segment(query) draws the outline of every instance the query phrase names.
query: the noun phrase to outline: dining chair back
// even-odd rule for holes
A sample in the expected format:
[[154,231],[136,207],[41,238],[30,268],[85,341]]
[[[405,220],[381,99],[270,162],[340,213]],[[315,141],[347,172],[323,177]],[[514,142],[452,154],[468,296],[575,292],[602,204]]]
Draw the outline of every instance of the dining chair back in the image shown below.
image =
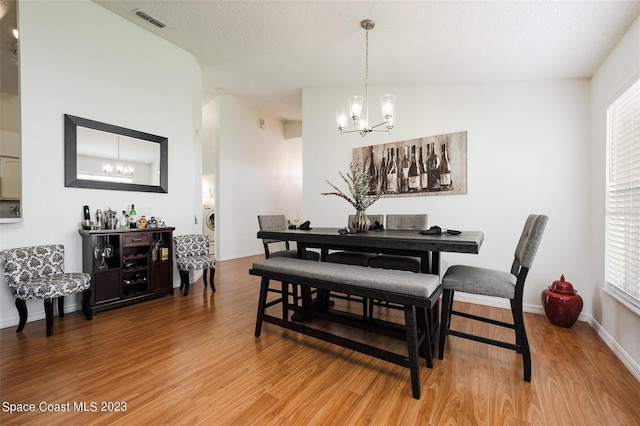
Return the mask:
[[[465,265],[453,265],[445,273],[442,280],[443,292],[441,322],[439,341],[439,359],[443,359],[447,334],[513,350],[523,355],[524,381],[531,382],[531,356],[523,316],[523,294],[526,277],[532,265],[548,220],[548,216],[532,214],[528,216],[516,248],[510,272],[506,272]],[[454,310],[453,305],[454,293],[459,292],[509,299],[513,321],[509,323],[460,311]],[[488,338],[457,330],[451,329],[451,318],[455,315],[470,319],[515,330],[515,344]]]
[[[425,261],[426,265],[423,265],[419,257],[391,255],[381,254],[369,260],[369,266],[377,268],[403,270],[415,272],[420,272],[429,267],[428,257]],[[388,230],[413,230],[418,231],[427,229],[428,214],[388,214],[386,217],[386,224],[385,228]]]
[[[276,257],[284,257],[297,258],[298,254],[297,249],[291,249],[289,241],[270,239],[264,239],[262,240],[265,253],[265,258]],[[287,221],[285,215],[258,215],[257,217],[260,231],[271,231],[284,230],[288,228]],[[320,256],[317,252],[311,251],[307,251],[306,254],[308,260],[319,260]],[[275,246],[278,248],[274,250],[270,248]]]

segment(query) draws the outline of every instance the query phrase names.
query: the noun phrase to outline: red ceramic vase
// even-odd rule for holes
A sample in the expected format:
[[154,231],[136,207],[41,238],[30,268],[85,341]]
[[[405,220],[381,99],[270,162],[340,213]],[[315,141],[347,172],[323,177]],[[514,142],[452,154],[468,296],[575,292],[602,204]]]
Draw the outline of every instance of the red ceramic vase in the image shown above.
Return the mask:
[[583,300],[577,293],[570,282],[566,281],[563,274],[560,280],[554,281],[552,285],[543,291],[541,297],[542,302],[546,315],[552,324],[562,327],[571,327],[577,320],[583,307]]

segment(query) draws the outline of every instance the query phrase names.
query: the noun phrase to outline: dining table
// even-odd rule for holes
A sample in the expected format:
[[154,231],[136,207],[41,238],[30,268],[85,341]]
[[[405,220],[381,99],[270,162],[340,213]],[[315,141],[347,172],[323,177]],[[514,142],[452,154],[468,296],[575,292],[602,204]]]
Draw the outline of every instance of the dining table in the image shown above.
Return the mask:
[[261,231],[257,233],[257,238],[296,242],[299,258],[305,258],[306,249],[321,249],[321,261],[329,250],[344,250],[419,257],[423,260],[420,272],[436,274],[440,274],[440,252],[448,252],[478,254],[484,239],[483,231],[462,231],[456,235],[447,233],[431,234],[424,234],[416,230],[370,230],[366,232],[345,233],[343,228],[321,227],[314,227],[308,230],[294,229],[288,229]]

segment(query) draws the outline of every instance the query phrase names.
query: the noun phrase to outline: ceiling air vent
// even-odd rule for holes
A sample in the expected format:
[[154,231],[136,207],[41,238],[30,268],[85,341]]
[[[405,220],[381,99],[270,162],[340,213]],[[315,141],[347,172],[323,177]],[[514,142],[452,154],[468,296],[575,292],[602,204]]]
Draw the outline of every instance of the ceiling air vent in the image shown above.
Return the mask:
[[162,28],[166,26],[164,23],[156,19],[144,12],[140,10],[135,10],[134,12],[136,16],[137,16],[143,19],[160,28]]

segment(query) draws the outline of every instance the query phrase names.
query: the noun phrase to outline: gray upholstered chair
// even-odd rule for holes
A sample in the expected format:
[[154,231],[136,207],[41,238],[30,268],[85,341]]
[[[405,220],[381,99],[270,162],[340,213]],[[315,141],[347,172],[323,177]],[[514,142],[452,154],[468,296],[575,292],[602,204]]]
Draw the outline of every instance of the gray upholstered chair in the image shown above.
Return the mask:
[[[464,265],[456,265],[449,267],[442,279],[443,292],[441,324],[439,340],[439,359],[443,359],[446,339],[446,335],[451,335],[513,350],[523,355],[524,381],[531,382],[531,356],[523,316],[523,291],[526,277],[531,267],[548,219],[545,215],[530,215],[527,219],[516,249],[510,272],[506,272]],[[509,299],[514,323],[508,323],[453,310],[453,299],[456,291],[462,292]],[[452,314],[502,327],[510,328],[515,330],[515,344],[496,340],[451,329],[451,320]]]
[[[369,261],[377,256],[377,253],[358,252],[348,251],[337,251],[327,254],[325,257],[325,261],[335,263],[363,266],[369,266]],[[367,215],[373,225],[376,221],[383,225],[384,222],[384,215]],[[353,222],[355,215],[348,215],[348,227]]]
[[[369,260],[369,267],[411,271],[414,272],[421,272],[421,259],[418,257],[402,256],[381,254]],[[428,214],[388,214],[386,217],[386,230],[413,230],[418,231],[427,229]],[[429,265],[424,265],[426,269]]]
[[78,272],[64,273],[64,245],[43,245],[3,250],[0,254],[0,258],[5,261],[4,270],[5,280],[16,299],[15,304],[20,316],[20,321],[16,332],[21,332],[26,324],[28,314],[25,300],[34,299],[44,299],[44,306],[46,318],[46,337],[52,336],[53,331],[53,299],[57,298],[59,318],[64,316],[64,297],[71,294],[82,293],[82,308],[87,320],[92,320],[92,312],[89,304],[91,295],[91,274]]
[[206,235],[196,234],[189,234],[191,235],[174,236],[175,254],[176,265],[180,275],[181,284],[180,289],[184,288],[183,296],[187,296],[189,289],[189,271],[203,269],[203,279],[206,290],[208,270],[210,272],[209,279],[209,283],[212,291],[216,291],[214,284],[215,268],[215,263],[216,259],[215,255],[209,254],[209,248],[210,240]]
[[[420,273],[422,269],[422,262],[420,257],[381,254],[369,259],[368,266],[374,268],[391,269],[408,271]],[[418,231],[427,229],[428,214],[388,214],[386,217],[386,224],[385,229],[390,230],[413,230]],[[381,305],[386,307],[399,308],[399,306],[395,306],[386,302],[380,303],[374,299],[369,301],[368,308],[368,313],[369,317],[373,317],[373,309],[374,305]],[[429,260],[430,259],[426,258],[424,268],[428,268]]]
[[[298,256],[297,250],[290,249],[289,241],[285,241],[268,239],[263,239],[263,243],[265,254],[265,258],[276,257],[286,257],[297,258]],[[285,215],[258,215],[259,230],[264,231],[269,231],[284,230],[288,228],[287,221]],[[317,261],[320,257],[319,253],[312,251],[307,251],[306,254],[307,260],[313,260]],[[274,251],[269,248],[273,245],[279,245],[279,250]],[[282,245],[284,245],[284,249],[282,249]]]

